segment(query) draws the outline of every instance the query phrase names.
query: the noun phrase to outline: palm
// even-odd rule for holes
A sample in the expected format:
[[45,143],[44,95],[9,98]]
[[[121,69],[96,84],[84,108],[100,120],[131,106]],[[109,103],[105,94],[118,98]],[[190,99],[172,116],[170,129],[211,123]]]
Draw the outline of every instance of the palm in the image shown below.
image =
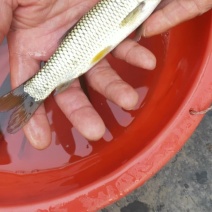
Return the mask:
[[[39,70],[40,62],[48,59],[55,50],[59,40],[65,32],[75,24],[81,16],[100,0],[42,0],[38,1],[32,0],[0,0],[1,19],[0,26],[0,43],[4,36],[8,34],[12,87],[16,87],[33,75]],[[99,116],[83,93],[77,80],[68,89],[55,97],[56,102],[67,117],[78,130],[88,139],[95,140],[101,137],[104,133],[104,124]],[[159,6],[157,11],[144,23],[141,32],[142,34],[148,36],[160,33],[177,24],[205,12],[211,8],[211,0],[192,0],[188,1],[182,0],[163,0]],[[87,79],[91,86],[107,98],[126,109],[130,109],[135,106],[138,97],[135,91],[126,83],[122,80],[110,66],[105,59],[86,74]],[[153,69],[155,66],[155,57],[147,50],[140,46],[134,41],[127,39],[122,43],[113,51],[113,55],[134,65],[148,69]],[[25,133],[32,145],[38,148],[44,148],[50,143],[51,137],[49,124],[46,115],[44,107],[43,106],[38,109],[33,117],[24,128]]]
[[[52,54],[55,50],[60,39],[66,31],[74,25],[84,13],[88,11],[98,0],[60,0],[50,0],[36,1],[31,0],[27,1],[19,1],[19,5],[14,12],[11,22],[11,26],[8,38],[10,57],[11,76],[12,88],[16,87],[36,73],[39,69],[41,61],[46,61]],[[79,131],[87,138],[91,140],[96,140],[103,136],[105,128],[103,121],[94,109],[81,89],[77,79],[66,91],[56,96],[55,99],[58,105],[66,116]],[[96,90],[125,109],[132,109],[136,104],[138,97],[134,89],[121,79],[110,66],[106,60],[104,60],[87,73],[87,79],[91,86]],[[31,144],[37,148],[43,148],[49,145],[51,138],[50,128],[44,106],[41,106],[23,129]],[[131,40],[126,40],[120,47],[114,51],[114,55],[131,63],[149,69],[154,68],[155,64],[154,56],[150,52]]]
[[[74,0],[70,1],[66,0],[60,1],[56,1],[46,0],[39,3],[34,2],[36,1],[28,1],[25,6],[24,4],[20,6],[15,10],[12,22],[10,32],[8,36],[8,41],[10,54],[11,76],[12,88],[16,87],[36,73],[39,70],[40,62],[48,59],[57,47],[58,41],[65,31],[71,27],[97,0],[80,2],[82,1]],[[31,121],[24,129],[26,135],[33,145],[38,148],[42,148],[48,145],[51,139],[50,136],[50,130],[44,107],[41,106]],[[34,128],[38,128],[35,133]]]
[[21,7],[19,7],[15,10],[13,20],[12,19],[11,31],[9,35],[9,42],[11,53],[13,53],[28,56],[36,60],[47,60],[54,51],[58,43],[58,40],[63,36],[64,32],[73,26],[77,20],[97,2],[97,0],[86,1],[72,0],[65,0],[59,1],[53,0],[39,1],[40,3],[31,0]]

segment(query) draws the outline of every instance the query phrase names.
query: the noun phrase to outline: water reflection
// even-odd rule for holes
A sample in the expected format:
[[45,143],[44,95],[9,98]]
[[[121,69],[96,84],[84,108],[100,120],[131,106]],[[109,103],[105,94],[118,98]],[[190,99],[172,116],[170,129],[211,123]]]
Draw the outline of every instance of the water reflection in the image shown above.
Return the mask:
[[[6,130],[7,125],[10,114],[9,112],[4,113],[0,113],[1,134],[0,139],[0,171],[21,173],[21,174],[41,171],[49,169],[53,169],[75,164],[77,162],[81,162],[85,159],[87,160],[98,157],[99,150],[104,148],[107,143],[116,139],[134,120],[139,110],[145,104],[149,92],[150,82],[148,79],[152,77],[152,73],[135,68],[134,74],[132,74],[130,65],[119,61],[120,68],[112,60],[112,64],[116,70],[120,70],[121,66],[125,68],[119,73],[123,79],[134,85],[135,88],[138,92],[140,97],[136,109],[138,110],[130,111],[124,110],[107,100],[87,86],[85,81],[83,78],[83,87],[92,103],[102,117],[106,125],[106,132],[103,138],[97,142],[90,142],[83,137],[79,133],[66,118],[57,105],[52,96],[51,96],[45,101],[45,105],[52,131],[52,143],[47,149],[40,151],[33,148],[29,143],[25,137],[22,130],[12,135],[7,133]],[[0,96],[10,90],[9,63],[7,45],[3,44],[0,48],[0,71]]]
[[111,132],[110,132],[108,128],[107,127],[104,135],[103,138],[106,142],[108,142],[112,141],[114,137],[113,136]]
[[11,163],[11,159],[9,154],[8,151],[7,142],[5,140],[3,135],[1,131],[0,132],[0,165],[4,165],[9,164]]
[[132,117],[130,113],[127,111],[125,111],[115,104],[108,100],[107,99],[107,103],[114,117],[119,125],[123,127],[126,127],[133,121],[134,117]]

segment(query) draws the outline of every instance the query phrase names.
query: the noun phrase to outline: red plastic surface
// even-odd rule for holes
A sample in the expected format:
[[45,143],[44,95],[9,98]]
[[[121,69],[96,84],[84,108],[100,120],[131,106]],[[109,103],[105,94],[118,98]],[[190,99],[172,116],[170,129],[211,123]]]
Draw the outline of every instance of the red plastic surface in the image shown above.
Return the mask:
[[[113,66],[122,77],[137,89],[140,95],[140,100],[136,111],[124,111],[95,92],[89,86],[87,88],[90,99],[105,122],[107,127],[107,132],[103,139],[97,142],[89,142],[81,137],[66,119],[56,105],[51,97],[47,100],[46,105],[52,128],[53,141],[50,147],[42,152],[32,148],[25,139],[22,132],[12,135],[6,134],[5,129],[8,118],[7,112],[0,115],[2,134],[0,138],[0,211],[27,211],[58,211],[62,209],[66,211],[94,211],[117,200],[141,185],[157,172],[177,153],[195,129],[203,116],[190,115],[189,111],[192,107],[197,110],[207,108],[211,102],[212,98],[212,11],[204,15],[183,24],[162,35],[147,39],[142,39],[141,43],[155,53],[158,62],[157,68],[151,72],[133,67],[123,62],[109,58]],[[3,45],[0,50],[1,83],[0,94],[8,90],[8,58],[6,50],[7,46]]]

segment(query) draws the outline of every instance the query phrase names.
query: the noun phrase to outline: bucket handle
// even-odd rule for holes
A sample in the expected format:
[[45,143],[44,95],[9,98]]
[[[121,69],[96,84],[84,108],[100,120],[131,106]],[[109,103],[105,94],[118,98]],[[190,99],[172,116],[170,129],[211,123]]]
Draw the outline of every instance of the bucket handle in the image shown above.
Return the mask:
[[189,111],[190,114],[193,115],[203,115],[212,110],[212,104],[210,107],[204,110],[202,110],[198,111],[191,108]]

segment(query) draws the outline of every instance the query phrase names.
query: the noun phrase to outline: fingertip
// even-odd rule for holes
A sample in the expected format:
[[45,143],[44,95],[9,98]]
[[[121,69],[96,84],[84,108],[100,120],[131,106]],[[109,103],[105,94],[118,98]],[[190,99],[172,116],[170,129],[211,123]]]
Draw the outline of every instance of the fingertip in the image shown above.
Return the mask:
[[155,55],[149,51],[149,52],[144,55],[143,54],[142,63],[142,67],[145,69],[150,70],[154,70],[156,66],[157,61]]
[[109,84],[106,89],[106,95],[108,98],[109,99],[122,108],[126,110],[132,110],[136,107],[139,97],[139,96],[136,90],[123,80],[116,80]]
[[42,116],[33,116],[29,121],[24,127],[23,129],[26,136],[32,146],[37,149],[40,150],[47,148],[50,145],[51,141],[51,132],[49,124],[47,118],[45,118]]
[[104,135],[106,130],[105,126],[103,122],[102,123],[98,122],[98,124],[96,123],[92,125],[94,126],[89,128],[91,129],[86,131],[85,138],[86,138],[90,141],[97,141],[101,139]]
[[92,107],[88,106],[88,107],[81,108],[78,110],[74,111],[71,115],[70,120],[71,118],[72,123],[79,132],[86,138],[91,141],[96,141],[102,138],[105,133],[106,128],[105,127],[104,123],[99,115]]
[[130,86],[126,84],[126,88],[125,89],[123,88],[119,88],[121,89],[117,100],[117,104],[121,107],[126,110],[134,110],[137,104],[139,97],[138,93]]
[[154,54],[149,50],[144,47],[138,45],[137,49],[135,49],[133,54],[131,55],[129,55],[128,60],[132,65],[136,65],[138,67],[143,68],[141,69],[151,70],[155,69],[156,65],[156,58]]
[[152,32],[151,26],[149,26],[147,22],[147,25],[145,22],[142,26],[141,33],[143,37],[147,38],[152,36],[153,35],[155,34],[153,33]]
[[133,40],[129,39],[127,39],[121,43],[113,52],[113,55],[118,58],[121,59],[125,60],[128,63],[132,65],[134,65],[141,68],[149,70],[153,70],[156,66],[156,59],[153,53],[146,48],[142,46],[138,43]]
[[158,34],[163,32],[168,29],[169,26],[166,25],[168,24],[166,20],[164,20],[164,13],[163,15],[162,10],[159,10],[155,12],[143,23],[141,30],[141,32],[142,36],[147,38]]

